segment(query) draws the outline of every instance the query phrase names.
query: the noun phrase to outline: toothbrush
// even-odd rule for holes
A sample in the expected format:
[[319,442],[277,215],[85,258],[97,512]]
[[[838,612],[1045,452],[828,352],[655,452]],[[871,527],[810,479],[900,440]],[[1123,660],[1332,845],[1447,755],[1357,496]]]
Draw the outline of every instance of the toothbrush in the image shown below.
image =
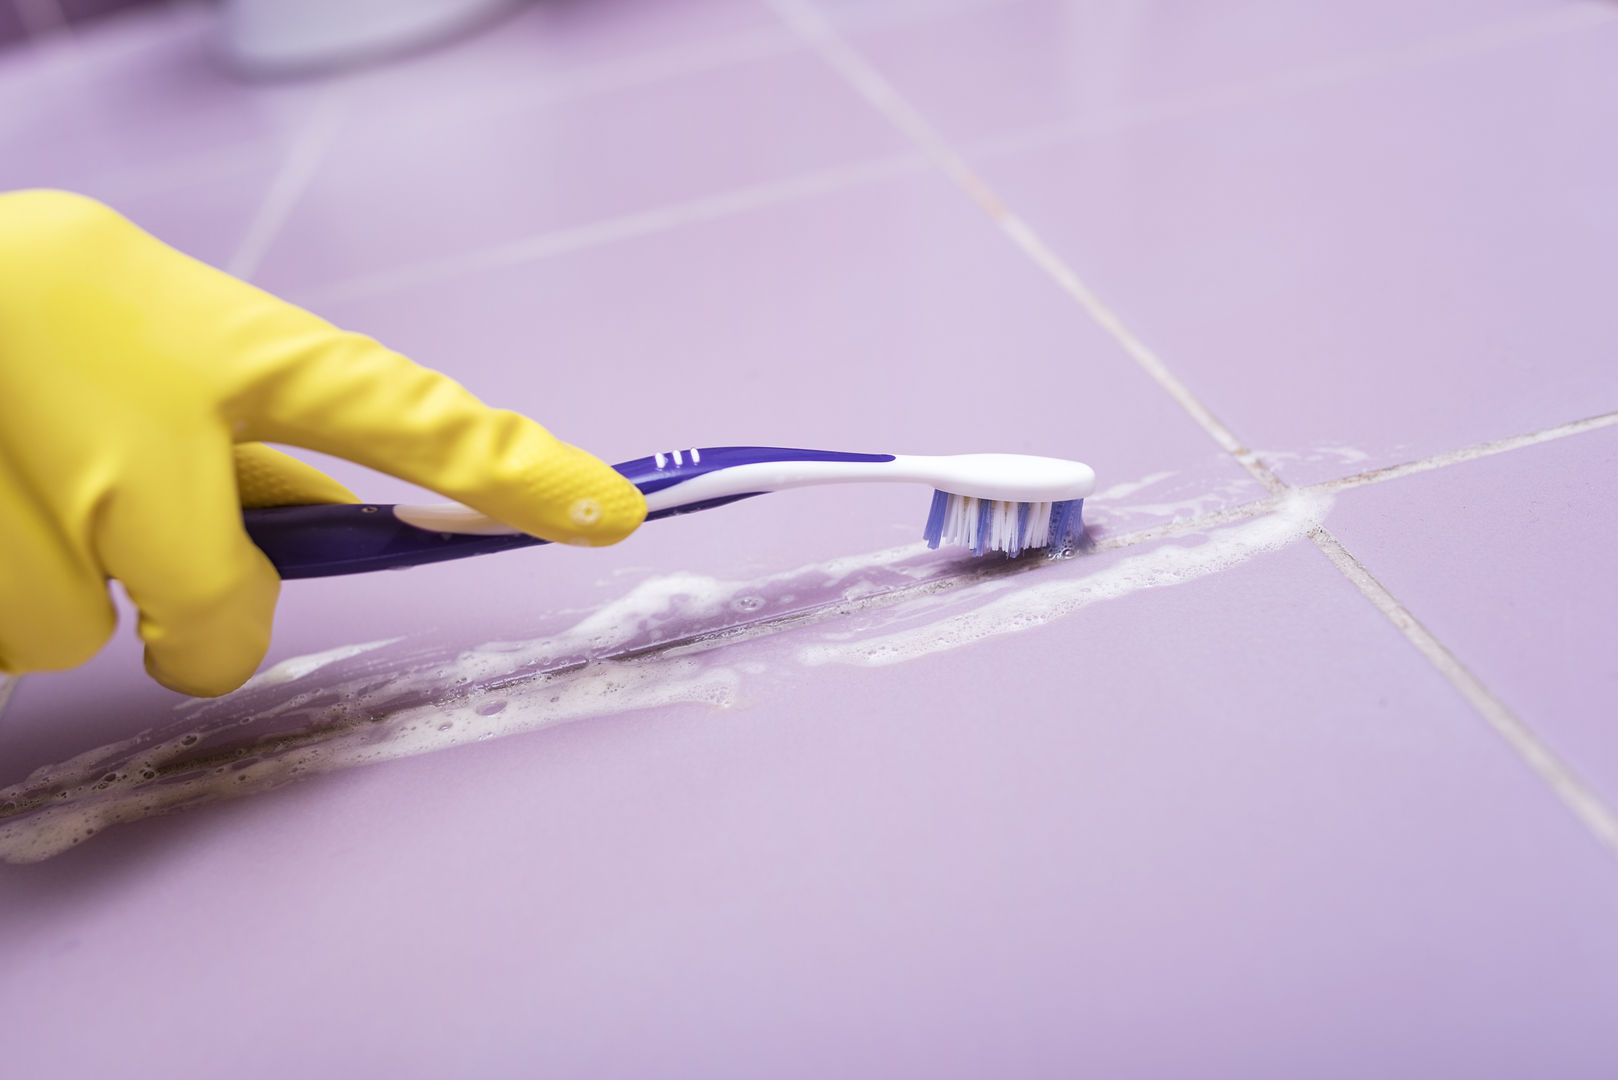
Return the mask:
[[[649,521],[704,510],[765,493],[794,487],[863,482],[908,482],[928,484],[936,489],[923,537],[935,549],[941,542],[966,546],[977,556],[996,549],[1013,558],[1023,551],[1063,546],[1083,533],[1082,502],[1094,489],[1094,472],[1084,463],[1007,453],[925,456],[850,453],[767,447],[715,447],[661,453],[613,466],[646,495]],[[404,567],[546,543],[457,503],[421,506],[347,504],[279,507],[244,511],[246,531],[286,579],[328,576]]]

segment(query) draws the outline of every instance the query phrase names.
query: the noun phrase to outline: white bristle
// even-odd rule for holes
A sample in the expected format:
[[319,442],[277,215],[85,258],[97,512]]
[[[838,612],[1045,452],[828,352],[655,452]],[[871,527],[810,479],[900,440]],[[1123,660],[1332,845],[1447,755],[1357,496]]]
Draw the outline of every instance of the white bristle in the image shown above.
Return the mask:
[[1003,551],[1013,555],[1067,542],[1068,536],[1057,537],[1052,534],[1057,504],[1051,502],[1021,503],[1014,501],[988,500],[936,492],[940,505],[936,501],[926,532],[926,539],[935,546],[939,543],[964,546],[979,554],[989,551]]

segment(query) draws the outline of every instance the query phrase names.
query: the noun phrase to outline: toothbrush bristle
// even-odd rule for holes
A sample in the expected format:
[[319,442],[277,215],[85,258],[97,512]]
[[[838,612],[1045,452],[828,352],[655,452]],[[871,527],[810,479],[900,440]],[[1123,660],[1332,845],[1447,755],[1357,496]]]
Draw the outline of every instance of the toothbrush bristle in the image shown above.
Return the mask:
[[980,499],[936,490],[923,536],[929,547],[936,548],[942,543],[966,546],[976,557],[990,551],[1005,551],[1008,557],[1015,557],[1024,551],[1065,546],[1083,534],[1082,499],[1053,502],[1033,503]]

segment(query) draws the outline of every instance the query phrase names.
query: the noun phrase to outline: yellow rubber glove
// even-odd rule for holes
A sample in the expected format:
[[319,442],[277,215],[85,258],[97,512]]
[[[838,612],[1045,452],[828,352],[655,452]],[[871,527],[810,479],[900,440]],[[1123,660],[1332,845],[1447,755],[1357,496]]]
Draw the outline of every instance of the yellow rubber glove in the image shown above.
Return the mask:
[[352,494],[317,470],[257,443],[263,439],[338,455],[422,485],[532,534],[572,544],[611,544],[634,530],[646,514],[641,493],[598,459],[559,441],[530,419],[485,406],[454,381],[173,250],[97,202],[59,191],[0,193],[0,670],[14,673],[73,666],[97,652],[116,624],[106,579],[119,579],[137,607],[148,672],[166,686],[195,695],[218,695],[239,686],[260,663],[268,645],[279,577],[241,528],[241,507],[354,500]]

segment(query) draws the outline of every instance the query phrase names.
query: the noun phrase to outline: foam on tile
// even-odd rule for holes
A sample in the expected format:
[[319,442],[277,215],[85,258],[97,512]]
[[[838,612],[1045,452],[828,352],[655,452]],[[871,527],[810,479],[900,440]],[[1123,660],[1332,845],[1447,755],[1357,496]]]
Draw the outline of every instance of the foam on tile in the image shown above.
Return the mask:
[[394,643],[402,639],[396,637],[358,644],[341,646],[321,652],[287,659],[276,664],[252,677],[244,687],[250,688],[264,688],[300,679],[315,671],[333,664]]
[[1076,578],[1042,578],[1018,583],[1018,587],[969,610],[879,636],[815,644],[800,651],[801,662],[812,666],[835,662],[871,666],[895,664],[955,649],[989,638],[1039,627],[1095,603],[1147,589],[1180,584],[1230,568],[1261,553],[1282,547],[1301,537],[1321,523],[1331,504],[1329,495],[1293,493],[1281,502],[1273,513],[1205,534],[1196,545],[1166,544],[1143,554],[1125,557],[1105,569]]
[[[163,732],[150,731],[41,768],[0,792],[0,862],[32,862],[61,853],[109,826],[214,801],[267,791],[303,777],[478,742],[578,720],[683,704],[729,707],[739,693],[740,672],[691,654],[691,638],[737,625],[737,615],[765,618],[793,603],[834,600],[853,590],[893,588],[935,575],[949,565],[918,544],[825,562],[749,581],[731,582],[684,572],[649,578],[560,634],[527,640],[492,641],[450,656],[432,653],[344,668],[340,662],[384,651],[400,638],[347,646],[284,661],[225,698],[187,703],[182,720]],[[623,658],[622,654],[664,642],[686,644],[683,650]],[[318,685],[299,684],[316,670],[328,672]],[[243,743],[254,727],[274,727]]]
[[1189,471],[1160,471],[1137,479],[1119,482],[1092,496],[1086,502],[1087,517],[1098,526],[1135,526],[1166,519],[1176,521],[1191,520],[1216,511],[1264,497],[1267,493],[1252,476],[1232,471],[1228,457],[1210,458]]
[[585,718],[691,703],[725,707],[734,700],[738,677],[730,670],[685,659],[663,659],[632,663],[591,664],[575,670],[534,678],[491,695],[449,703],[420,705],[371,721],[338,722],[333,730],[308,732],[311,737],[283,736],[243,752],[217,756],[193,752],[203,737],[194,732],[145,746],[132,757],[63,779],[72,762],[36,774],[35,781],[0,793],[0,811],[21,799],[43,797],[43,803],[27,815],[0,822],[0,862],[30,863],[61,853],[112,824],[137,820],[184,807],[271,790],[302,777],[479,742]]

